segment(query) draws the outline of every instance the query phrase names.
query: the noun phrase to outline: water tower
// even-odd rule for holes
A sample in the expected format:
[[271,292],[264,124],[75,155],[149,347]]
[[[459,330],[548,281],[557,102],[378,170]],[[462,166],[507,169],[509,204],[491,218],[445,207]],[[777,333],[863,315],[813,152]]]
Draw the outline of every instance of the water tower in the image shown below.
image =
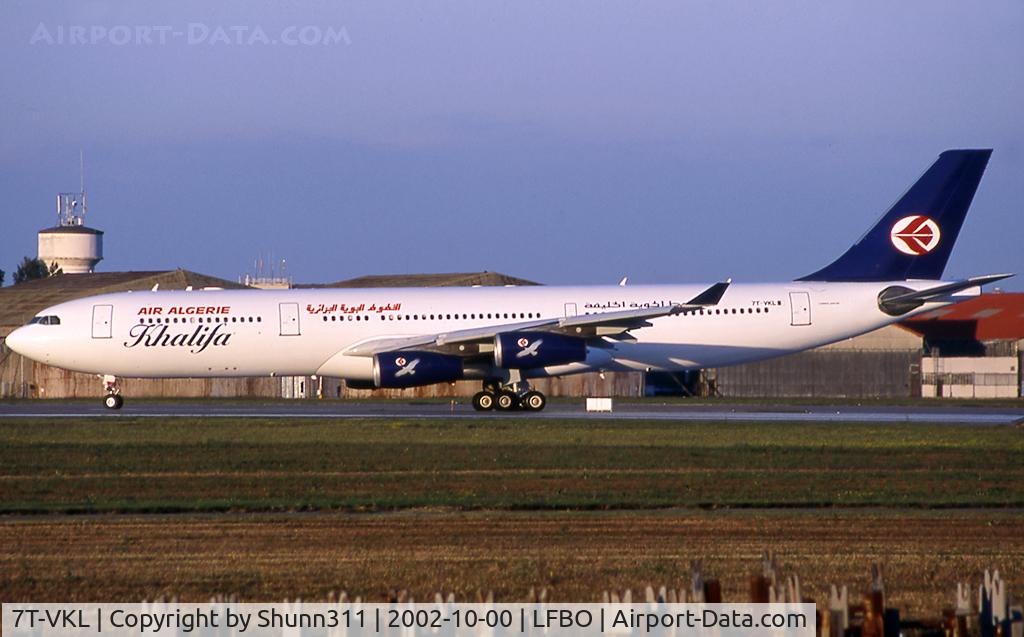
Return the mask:
[[84,225],[84,218],[87,211],[84,178],[80,193],[61,193],[57,195],[57,225],[38,231],[38,258],[48,266],[54,263],[66,274],[91,273],[102,258],[102,242],[103,232]]

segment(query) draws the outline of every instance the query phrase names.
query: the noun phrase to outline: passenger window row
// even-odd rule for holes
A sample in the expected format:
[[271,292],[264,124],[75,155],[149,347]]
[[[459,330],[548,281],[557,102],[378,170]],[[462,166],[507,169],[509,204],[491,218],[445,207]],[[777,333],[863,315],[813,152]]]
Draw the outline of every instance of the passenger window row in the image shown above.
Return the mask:
[[709,316],[713,315],[744,314],[767,314],[769,310],[768,306],[763,308],[723,308],[691,310],[686,310],[681,313],[682,316],[701,315],[705,315]]
[[145,317],[141,318],[141,322],[145,324],[166,324],[189,323],[258,323],[262,322],[262,317],[219,317],[221,316],[207,317],[200,316],[198,317],[192,316],[190,317]]
[[[417,321],[456,320],[481,320],[508,319],[512,320],[540,318],[540,313],[523,313],[519,312],[507,313],[491,313],[420,314],[388,315],[380,314],[380,320]],[[371,320],[369,316],[354,315],[343,316],[333,315],[329,316],[323,315],[323,322]]]

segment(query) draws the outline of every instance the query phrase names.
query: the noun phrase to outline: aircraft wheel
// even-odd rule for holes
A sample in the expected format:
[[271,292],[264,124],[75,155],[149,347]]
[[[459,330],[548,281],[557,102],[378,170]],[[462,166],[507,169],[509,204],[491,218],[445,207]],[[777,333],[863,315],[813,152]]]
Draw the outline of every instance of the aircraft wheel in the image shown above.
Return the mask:
[[108,409],[112,410],[116,410],[120,409],[123,405],[123,399],[120,395],[116,394],[108,394],[104,399],[104,406]]
[[510,411],[516,409],[518,406],[518,398],[514,392],[507,390],[503,390],[497,394],[495,401],[495,408],[500,411]]
[[482,391],[475,394],[472,399],[473,408],[477,411],[487,411],[492,410],[495,406],[495,398],[494,394],[486,391]]
[[536,391],[529,391],[521,398],[521,403],[524,408],[529,411],[540,411],[544,409],[546,405],[546,398],[543,393]]

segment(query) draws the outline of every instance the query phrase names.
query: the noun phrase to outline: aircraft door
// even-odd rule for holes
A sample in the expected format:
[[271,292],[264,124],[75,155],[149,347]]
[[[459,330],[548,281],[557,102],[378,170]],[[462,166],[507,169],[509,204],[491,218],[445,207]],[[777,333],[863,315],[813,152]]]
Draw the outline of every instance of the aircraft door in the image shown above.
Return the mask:
[[791,326],[806,326],[811,325],[811,317],[809,293],[805,292],[789,292],[791,307]]
[[299,312],[299,308],[297,303],[279,303],[280,329],[280,336],[295,336],[300,335]]
[[577,316],[577,303],[565,303],[564,306],[565,317],[568,318]]
[[107,339],[112,338],[112,305],[94,305],[92,313],[92,338],[97,339]]

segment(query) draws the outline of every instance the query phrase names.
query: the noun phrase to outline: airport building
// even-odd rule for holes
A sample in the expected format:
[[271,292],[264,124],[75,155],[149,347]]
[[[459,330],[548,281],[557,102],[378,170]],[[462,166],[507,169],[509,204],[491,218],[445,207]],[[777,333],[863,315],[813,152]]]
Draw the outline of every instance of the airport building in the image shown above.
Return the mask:
[[923,337],[925,353],[920,372],[922,396],[960,398],[1005,398],[1023,395],[1021,365],[1024,359],[1024,294],[987,294],[977,298],[922,314],[904,323],[907,328]]

